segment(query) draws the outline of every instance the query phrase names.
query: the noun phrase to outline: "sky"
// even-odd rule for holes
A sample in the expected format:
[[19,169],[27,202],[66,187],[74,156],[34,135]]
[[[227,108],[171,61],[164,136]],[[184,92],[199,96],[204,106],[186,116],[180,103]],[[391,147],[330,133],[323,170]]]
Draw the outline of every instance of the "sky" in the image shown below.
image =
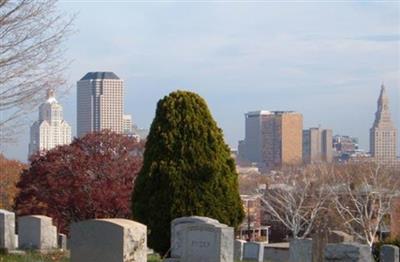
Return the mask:
[[[227,144],[236,148],[238,140],[244,138],[244,114],[249,111],[260,110],[294,110],[303,114],[305,128],[320,126],[333,129],[333,133],[353,136],[359,138],[361,148],[368,150],[369,130],[373,122],[377,98],[383,81],[387,89],[393,121],[400,129],[400,4],[396,1],[376,2],[360,1],[99,1],[60,1],[59,9],[68,15],[77,14],[74,24],[75,32],[66,43],[66,60],[73,60],[66,73],[70,90],[57,100],[64,106],[64,118],[72,127],[74,136],[76,132],[76,82],[89,71],[112,71],[124,80],[125,96],[125,113],[132,114],[135,124],[143,128],[148,128],[153,120],[157,101],[169,93],[177,89],[194,91],[205,98],[216,121],[223,130]],[[28,124],[18,137],[18,142],[12,145],[2,146],[6,156],[26,161],[29,141],[29,127],[37,118],[38,113],[34,112],[29,117]]]

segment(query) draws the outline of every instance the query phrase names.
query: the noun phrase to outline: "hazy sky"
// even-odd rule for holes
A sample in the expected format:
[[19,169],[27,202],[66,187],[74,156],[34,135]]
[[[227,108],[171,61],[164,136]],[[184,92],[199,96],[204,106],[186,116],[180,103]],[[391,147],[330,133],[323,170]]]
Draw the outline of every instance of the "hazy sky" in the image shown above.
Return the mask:
[[[68,94],[58,100],[63,104],[65,117],[76,134],[76,82],[88,71],[114,71],[125,83],[125,112],[133,115],[134,121],[138,126],[148,128],[153,118],[157,101],[175,89],[191,90],[198,93],[206,99],[214,117],[224,132],[227,143],[235,148],[244,135],[244,113],[253,110],[296,110],[303,114],[305,128],[320,125],[325,128],[332,128],[335,134],[344,134],[359,137],[362,148],[368,150],[368,133],[373,121],[377,99],[382,81],[387,85],[393,121],[400,127],[400,7],[397,1],[379,3],[339,1],[306,1],[302,2],[242,1],[231,2],[201,1],[146,1],[94,2],[65,1],[58,4],[65,13],[77,13],[75,24],[76,32],[66,44],[68,49],[67,58],[74,60],[67,73],[71,88]],[[29,125],[16,145],[2,147],[7,156],[26,161],[29,139]],[[29,116],[32,122],[37,119],[37,112]]]

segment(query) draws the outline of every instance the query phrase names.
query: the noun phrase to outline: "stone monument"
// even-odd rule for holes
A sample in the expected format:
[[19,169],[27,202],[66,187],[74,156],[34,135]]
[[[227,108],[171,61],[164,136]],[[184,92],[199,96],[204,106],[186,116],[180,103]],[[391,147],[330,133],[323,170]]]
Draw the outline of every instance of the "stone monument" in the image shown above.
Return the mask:
[[69,246],[71,253],[71,262],[147,262],[147,226],[128,219],[92,219],[72,224],[71,229],[71,237]]

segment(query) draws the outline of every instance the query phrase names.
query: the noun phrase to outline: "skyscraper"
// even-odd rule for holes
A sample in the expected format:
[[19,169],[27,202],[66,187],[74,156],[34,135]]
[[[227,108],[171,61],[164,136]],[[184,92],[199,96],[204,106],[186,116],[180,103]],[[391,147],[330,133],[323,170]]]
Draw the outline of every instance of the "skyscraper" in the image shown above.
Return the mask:
[[123,132],[123,81],[116,75],[112,72],[88,72],[81,80],[77,82],[77,135],[80,137],[89,132],[99,131],[104,129],[108,129],[119,134]]
[[282,165],[299,164],[302,162],[302,141],[303,119],[302,115],[299,113],[291,111],[272,111],[266,118],[262,125],[262,137],[263,141],[262,146],[262,156],[263,160],[269,168]]
[[332,138],[332,129],[311,128],[303,131],[303,161],[306,163],[313,163],[325,161],[326,162],[331,162],[333,157]]
[[241,146],[239,148],[239,155],[243,156],[247,161],[254,162],[259,162],[257,163],[263,162],[262,155],[262,123],[270,113],[269,111],[264,111],[255,111],[249,112],[245,114],[245,138],[243,142],[241,142]]
[[254,111],[245,114],[245,139],[240,141],[239,156],[247,161],[259,163],[271,168],[277,165],[294,164],[301,163],[302,159],[302,135],[303,119],[300,113],[288,111]]
[[386,93],[385,87],[382,83],[380,94],[377,103],[377,110],[375,114],[375,120],[371,129],[370,130],[370,152],[372,157],[381,162],[394,162],[397,158],[397,130],[394,124],[391,119],[389,108],[389,99]]
[[62,107],[57,101],[54,95],[54,91],[50,89],[47,92],[47,97],[45,102],[39,106],[39,120],[37,121],[31,126],[30,133],[29,156],[40,150],[49,150],[59,145],[69,144],[71,141],[71,128],[67,122],[63,120],[63,116]]

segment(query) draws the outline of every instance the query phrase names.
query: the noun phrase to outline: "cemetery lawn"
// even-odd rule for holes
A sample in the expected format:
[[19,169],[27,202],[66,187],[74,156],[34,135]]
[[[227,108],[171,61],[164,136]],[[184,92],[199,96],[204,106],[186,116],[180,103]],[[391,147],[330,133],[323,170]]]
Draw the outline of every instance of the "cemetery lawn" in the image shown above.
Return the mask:
[[68,262],[69,260],[65,253],[61,252],[57,252],[49,254],[42,254],[35,252],[29,252],[23,255],[17,254],[1,254],[0,252],[0,262]]
[[[34,252],[23,255],[9,254],[8,255],[0,253],[0,262],[69,262],[69,258],[66,254],[62,252],[58,252],[49,254],[46,255]],[[153,255],[149,255],[148,258],[148,262],[162,262],[162,260],[159,256]]]

